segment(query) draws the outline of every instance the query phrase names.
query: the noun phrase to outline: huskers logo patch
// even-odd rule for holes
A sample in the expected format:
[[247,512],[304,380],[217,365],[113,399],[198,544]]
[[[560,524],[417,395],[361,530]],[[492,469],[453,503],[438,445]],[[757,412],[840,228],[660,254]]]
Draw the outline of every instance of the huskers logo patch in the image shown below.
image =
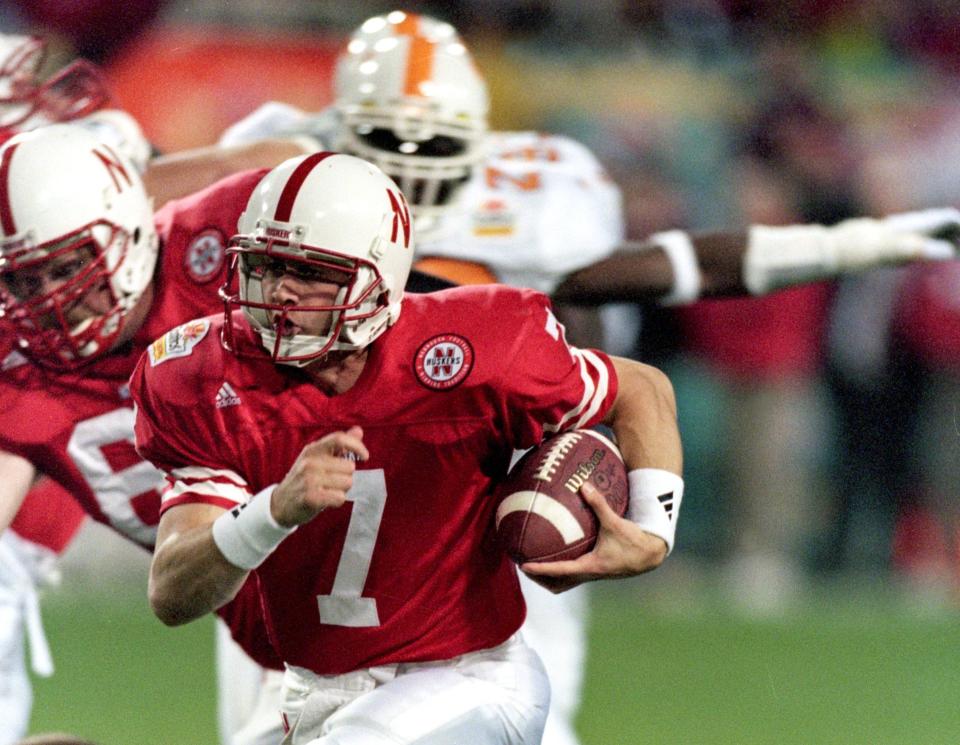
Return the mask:
[[187,249],[185,257],[185,268],[191,279],[198,283],[206,283],[218,275],[224,263],[225,253],[225,245],[223,236],[220,231],[214,228],[209,228],[195,235]]
[[196,320],[180,326],[171,330],[151,344],[148,349],[151,366],[155,366],[167,360],[189,355],[194,347],[204,338],[210,327],[210,322],[206,320]]
[[414,359],[414,367],[418,380],[427,387],[436,390],[448,390],[460,384],[469,374],[473,366],[474,360],[472,347],[466,339],[456,334],[444,334],[430,339],[421,345]]

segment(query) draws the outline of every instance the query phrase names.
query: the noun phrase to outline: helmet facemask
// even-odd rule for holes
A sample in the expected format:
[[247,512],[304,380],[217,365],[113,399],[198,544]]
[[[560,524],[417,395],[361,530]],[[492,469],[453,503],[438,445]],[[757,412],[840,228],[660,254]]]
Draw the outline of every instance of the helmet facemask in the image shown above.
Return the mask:
[[13,137],[0,150],[0,201],[6,206],[0,228],[0,313],[17,338],[23,352],[42,366],[69,371],[111,352],[122,338],[132,336],[131,316],[152,283],[160,243],[153,222],[152,204],[132,163],[76,124],[55,124]]
[[[333,351],[352,352],[366,348],[399,318],[405,285],[413,259],[414,243],[409,209],[399,187],[373,164],[348,154],[320,152],[287,160],[263,177],[252,193],[238,223],[238,233],[228,243],[229,275],[220,296],[225,302],[224,345],[235,353],[242,353],[235,341],[233,308],[242,307],[246,321],[260,336],[260,341],[276,362],[303,367]],[[302,314],[323,313],[323,323]]]
[[[112,349],[123,329],[126,316],[142,295],[142,291],[125,291],[116,272],[117,266],[123,262],[133,238],[117,225],[102,221],[84,227],[71,235],[46,244],[16,248],[10,245],[0,247],[0,315],[14,327],[22,352],[39,364],[58,370],[71,370],[82,366]],[[70,319],[74,308],[87,300],[101,312],[78,321]],[[57,288],[43,292],[44,280],[49,281],[65,280]],[[100,293],[99,297],[91,299],[93,293]]]
[[351,153],[374,163],[397,183],[406,197],[415,216],[420,217],[438,214],[449,207],[470,177],[474,167],[484,158],[483,143],[484,128],[438,123],[428,116],[415,114],[418,107],[398,107],[394,112],[345,111],[338,144],[340,150]]
[[471,55],[452,26],[433,18],[398,11],[369,19],[355,32],[337,64],[334,86],[335,109],[341,117],[336,147],[375,163],[400,186],[416,218],[436,216],[449,208],[476,166],[483,160],[489,102],[486,87],[473,62]]
[[84,60],[77,60],[63,68],[42,83],[37,80],[37,73],[45,56],[46,49],[43,40],[33,37],[13,37],[13,47],[0,67],[0,128],[13,132],[24,131],[52,123],[69,121],[86,116],[106,105],[110,97],[103,76],[96,66]]
[[[235,275],[239,275],[238,292],[232,293],[221,292],[228,311],[239,306],[275,362],[303,367],[333,351],[354,351],[364,348],[392,322],[395,313],[387,303],[387,284],[373,262],[328,250],[294,244],[289,241],[272,238],[261,241],[245,236],[234,236],[226,252],[231,257],[226,287],[230,286]],[[326,278],[334,274],[343,279],[335,281],[340,287],[332,304],[300,305],[267,302],[263,290],[263,278],[277,261],[297,268],[296,273],[301,281],[317,276],[319,282],[333,282]],[[331,318],[327,330],[320,334],[285,332],[291,324],[290,313],[325,313]],[[232,322],[225,325],[224,341],[228,348],[237,352]]]

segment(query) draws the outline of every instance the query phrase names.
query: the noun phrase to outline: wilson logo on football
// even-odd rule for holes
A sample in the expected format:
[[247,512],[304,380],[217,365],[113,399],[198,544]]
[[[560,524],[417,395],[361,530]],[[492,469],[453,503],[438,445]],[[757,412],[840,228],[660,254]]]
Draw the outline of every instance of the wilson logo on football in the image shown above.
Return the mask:
[[448,390],[458,385],[467,377],[473,366],[473,351],[469,342],[463,337],[453,334],[446,334],[431,338],[421,345],[415,357],[414,366],[418,380],[427,387],[436,390]]
[[208,228],[195,236],[187,249],[185,259],[185,267],[191,279],[198,283],[205,283],[218,276],[224,263],[225,255],[224,239],[220,231],[214,228]]

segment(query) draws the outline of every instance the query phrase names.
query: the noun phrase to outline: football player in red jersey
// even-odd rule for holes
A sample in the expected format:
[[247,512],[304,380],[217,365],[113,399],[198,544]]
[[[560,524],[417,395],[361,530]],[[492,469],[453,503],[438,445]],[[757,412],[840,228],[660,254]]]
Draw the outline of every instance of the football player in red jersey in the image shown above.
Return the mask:
[[[228,148],[204,148],[168,155],[157,155],[135,120],[125,112],[112,108],[105,80],[95,65],[79,59],[44,80],[38,76],[46,49],[45,40],[31,36],[0,34],[0,143],[17,134],[56,122],[71,121],[123,156],[140,173],[155,208],[200,189],[238,171],[272,166],[287,158],[314,150],[315,143],[306,136],[274,138]],[[0,745],[7,745],[26,731],[32,697],[24,652],[24,637],[30,641],[33,672],[42,675],[52,674],[53,666],[37,610],[36,587],[55,575],[56,557],[65,550],[82,523],[85,511],[60,482],[42,476],[31,455],[0,452],[0,629],[0,660],[6,685],[0,687]],[[221,676],[220,717],[222,731],[228,734],[247,721],[261,676],[258,666],[244,664],[244,656],[220,636],[218,649],[234,661],[221,666],[230,672]],[[193,261],[202,269],[203,261],[215,263],[220,249],[215,232],[199,237]],[[144,486],[141,481],[117,476],[113,498],[115,510],[135,493],[124,491]],[[22,360],[14,351],[16,341],[6,326],[0,342],[0,359],[10,366]],[[211,309],[216,302],[212,291],[204,296]],[[248,675],[241,675],[237,666],[246,667]],[[11,396],[19,393],[12,387],[5,387]],[[104,420],[108,431],[112,422]],[[124,468],[111,461],[124,474]]]
[[[616,434],[630,472],[630,519],[619,518],[594,491],[586,495],[600,515],[603,531],[594,551],[576,561],[523,567],[559,588],[602,577],[635,575],[658,566],[671,546],[682,484],[680,443],[671,383],[655,368],[569,345],[545,295],[495,284],[404,296],[402,289],[413,259],[413,237],[406,203],[397,186],[373,165],[349,155],[321,153],[286,161],[257,185],[230,247],[239,290],[227,289],[227,313],[186,323],[153,343],[131,377],[138,451],[166,472],[167,485],[149,583],[154,612],[169,625],[188,622],[227,602],[252,574],[258,582],[269,634],[285,664],[284,713],[296,741],[386,743],[426,742],[539,743],[547,712],[548,684],[539,661],[517,633],[525,612],[514,565],[493,542],[496,483],[507,471],[513,451],[537,444],[546,433],[606,422]],[[674,511],[656,497],[674,491]]]
[[[0,364],[0,447],[14,462],[22,479],[3,482],[3,500],[19,498],[35,474],[46,474],[81,504],[86,513],[147,550],[153,547],[158,516],[160,475],[133,452],[133,413],[126,382],[138,356],[152,338],[184,319],[222,307],[216,292],[224,277],[224,246],[250,193],[263,171],[241,174],[190,197],[173,201],[155,215],[134,164],[85,129],[72,124],[57,124],[15,136],[0,150],[0,298],[7,336],[17,340]],[[246,593],[222,613],[248,654],[262,665],[278,665],[257,627],[255,597]],[[251,601],[248,615],[244,610],[244,596]]]
[[[418,228],[418,266],[461,283],[497,282],[547,291],[569,319],[570,305],[656,300],[668,304],[690,303],[703,296],[763,294],[783,286],[919,258],[949,258],[956,255],[955,237],[960,220],[956,209],[933,210],[881,219],[855,219],[836,226],[754,226],[745,231],[690,235],[681,230],[661,232],[644,240],[627,240],[620,191],[588,148],[566,137],[533,132],[500,132],[488,130],[489,101],[486,86],[465,42],[451,25],[436,18],[398,11],[368,19],[352,34],[336,66],[333,106],[315,115],[272,101],[226,130],[220,142],[232,145],[280,135],[310,134],[332,149],[353,153],[377,164],[400,185],[410,204]],[[529,613],[523,634],[545,661],[553,689],[544,745],[577,745],[574,727],[586,652],[587,588],[554,596],[524,582]]]
[[[5,659],[10,661],[0,724],[4,743],[15,741],[26,729],[30,705],[29,681],[23,668],[22,629],[36,630],[35,615],[22,610],[35,608],[33,548],[20,545],[19,536],[48,535],[49,555],[63,548],[75,528],[72,496],[91,517],[148,550],[154,545],[162,476],[133,450],[133,413],[126,382],[138,356],[152,338],[188,318],[223,308],[217,292],[224,278],[225,245],[252,190],[265,170],[237,174],[189,197],[172,201],[155,214],[133,162],[77,124],[56,124],[11,138],[0,150],[0,310],[4,316],[2,357],[0,364],[0,503],[8,518],[24,503],[14,522],[18,535],[6,530],[1,541],[20,551],[21,560],[7,562],[11,551],[0,551],[0,602],[17,611],[0,629]],[[241,679],[257,690],[263,677],[261,667],[279,664],[259,635],[254,594],[245,593],[221,613],[255,664],[226,642],[220,647],[246,674],[233,667],[220,680],[230,690],[222,697],[234,713],[222,720],[225,742],[274,742],[280,726],[269,706],[266,719],[250,719],[254,703],[240,697],[252,691],[237,691]],[[39,473],[49,477],[42,487],[54,493],[26,493]],[[261,734],[256,721],[269,722]],[[252,603],[247,615],[243,599]]]

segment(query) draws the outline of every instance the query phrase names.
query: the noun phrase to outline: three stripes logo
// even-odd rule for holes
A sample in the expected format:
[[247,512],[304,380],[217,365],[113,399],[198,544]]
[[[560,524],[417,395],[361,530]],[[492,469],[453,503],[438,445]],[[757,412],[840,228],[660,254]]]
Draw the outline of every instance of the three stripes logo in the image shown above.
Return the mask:
[[216,396],[216,407],[220,409],[241,404],[241,400],[232,387],[228,382],[224,381],[221,386]]
[[672,491],[660,495],[656,498],[665,511],[668,518],[671,522],[673,521],[674,499],[674,492]]

